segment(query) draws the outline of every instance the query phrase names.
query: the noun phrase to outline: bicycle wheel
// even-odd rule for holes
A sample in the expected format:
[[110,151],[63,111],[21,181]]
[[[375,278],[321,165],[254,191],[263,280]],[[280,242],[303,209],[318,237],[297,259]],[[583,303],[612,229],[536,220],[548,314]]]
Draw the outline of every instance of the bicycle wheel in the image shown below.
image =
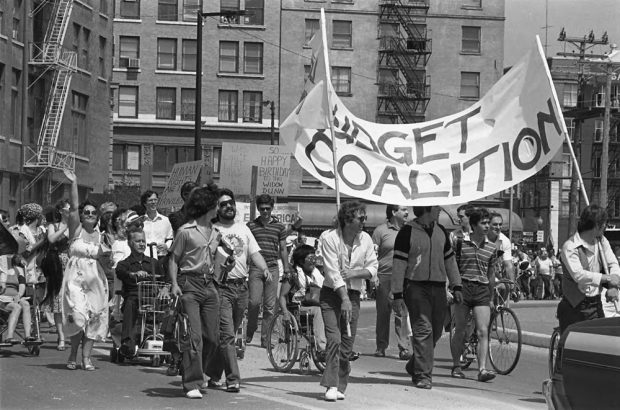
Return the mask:
[[269,345],[267,347],[268,357],[274,369],[283,372],[289,371],[294,365],[297,359],[298,350],[297,352],[298,344],[297,331],[298,327],[294,316],[290,315],[290,322],[285,322],[282,315],[279,311],[272,319],[269,325],[267,336]]
[[557,358],[558,348],[560,336],[559,328],[555,328],[552,334],[550,341],[548,358],[549,364],[549,377],[552,378],[554,371]]
[[508,375],[516,366],[520,356],[522,345],[522,336],[520,324],[516,315],[510,308],[506,308],[500,307],[498,311],[493,314],[489,331],[489,359],[496,372],[502,375]]

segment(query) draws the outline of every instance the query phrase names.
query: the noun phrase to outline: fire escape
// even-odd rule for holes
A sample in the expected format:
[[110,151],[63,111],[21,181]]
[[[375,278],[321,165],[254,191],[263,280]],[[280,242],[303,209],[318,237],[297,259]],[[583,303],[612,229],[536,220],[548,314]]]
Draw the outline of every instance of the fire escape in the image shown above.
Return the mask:
[[431,40],[428,36],[426,21],[429,5],[429,0],[379,0],[379,41],[378,89],[377,122],[403,123],[424,122],[426,108],[430,99],[430,77],[426,73],[426,66],[431,54]]
[[73,0],[59,0],[54,2],[54,6],[43,43],[37,44],[33,43],[31,47],[31,57],[29,64],[40,69],[39,79],[49,71],[53,72],[53,78],[46,104],[44,117],[41,126],[36,147],[25,147],[24,156],[24,168],[39,170],[38,174],[27,184],[24,190],[28,189],[32,186],[48,172],[50,172],[48,196],[56,187],[51,187],[51,171],[65,169],[74,170],[75,164],[75,153],[57,149],[57,145],[70,86],[71,78],[77,67],[77,56],[75,52],[64,49],[63,44],[73,6]]

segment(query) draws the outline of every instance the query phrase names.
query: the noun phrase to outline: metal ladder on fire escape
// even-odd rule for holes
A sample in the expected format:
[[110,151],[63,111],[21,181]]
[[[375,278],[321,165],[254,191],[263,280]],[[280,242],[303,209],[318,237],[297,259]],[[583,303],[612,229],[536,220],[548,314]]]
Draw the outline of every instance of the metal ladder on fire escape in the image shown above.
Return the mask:
[[377,122],[397,122],[408,123],[424,121],[426,108],[430,99],[430,76],[426,74],[426,66],[431,54],[431,43],[426,26],[426,18],[429,6],[429,0],[379,0],[379,36],[378,93]]
[[[75,164],[75,156],[73,152],[58,150],[57,145],[70,87],[71,79],[77,67],[77,53],[63,49],[63,43],[73,8],[73,0],[59,0],[54,2],[54,7],[43,44],[32,44],[30,65],[42,67],[41,77],[48,71],[53,71],[54,74],[36,147],[25,147],[24,156],[24,168],[40,169],[39,173],[24,187],[24,191],[31,187],[48,172],[67,169],[74,170]],[[61,184],[53,188],[50,185],[49,194]]]

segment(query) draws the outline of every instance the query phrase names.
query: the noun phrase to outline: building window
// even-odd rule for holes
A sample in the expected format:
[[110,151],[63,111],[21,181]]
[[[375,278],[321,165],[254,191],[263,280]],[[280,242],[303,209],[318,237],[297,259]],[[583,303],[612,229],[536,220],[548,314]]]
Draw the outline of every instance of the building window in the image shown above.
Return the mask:
[[573,118],[565,118],[565,122],[568,134],[569,137],[571,142],[574,142],[575,124],[575,122]]
[[219,71],[221,72],[238,73],[238,64],[239,46],[238,42],[224,41],[220,41]]
[[121,18],[132,19],[140,19],[140,0],[121,0],[120,5],[120,10],[119,10]]
[[113,144],[113,171],[136,171],[140,170],[140,157],[141,147],[137,145]]
[[603,131],[604,121],[601,119],[595,119],[594,122],[594,142],[602,142]]
[[90,31],[86,28],[82,27],[81,34],[82,32],[82,39],[80,43],[80,57],[78,62],[78,66],[90,72],[89,50],[90,46]]
[[176,116],[176,88],[157,88],[156,93],[156,119],[163,119],[174,120]]
[[480,73],[476,72],[461,72],[460,98],[467,99],[479,99],[480,95]]
[[153,148],[154,159],[153,164],[153,171],[158,172],[170,172],[175,164],[185,162],[194,161],[194,147],[186,146],[165,146],[155,145]]
[[104,15],[108,15],[109,11],[108,2],[110,0],[100,0],[100,3],[99,12]]
[[219,90],[219,100],[218,120],[222,122],[237,122],[238,116],[238,91]]
[[613,216],[616,218],[620,218],[620,197],[616,196],[613,200]]
[[73,151],[80,155],[87,156],[88,152],[87,147],[88,143],[87,136],[87,110],[88,98],[86,95],[75,92],[73,92],[72,99],[72,110],[71,114],[72,122]]
[[100,36],[99,39],[99,60],[98,58],[99,66],[99,76],[103,78],[107,78],[106,65],[106,53],[107,41],[105,37]]
[[462,53],[471,53],[480,54],[481,50],[481,28],[472,26],[462,26]]
[[22,37],[20,19],[14,15],[13,20],[12,34],[12,38],[17,41],[22,41]]
[[482,0],[463,0],[463,8],[473,8],[478,9],[482,8]]
[[333,20],[333,29],[332,48],[352,48],[352,21],[347,21]]
[[19,102],[19,87],[21,74],[21,70],[12,69],[11,90],[11,103],[10,124],[9,135],[14,138],[18,140],[20,134],[18,125],[20,121],[20,114],[21,110]]
[[81,26],[75,23],[74,22],[72,26],[73,30],[73,33],[71,49],[75,53],[77,60],[77,66],[81,68],[81,64],[80,47],[79,45],[80,41],[80,36]]
[[600,154],[594,154],[593,163],[593,176],[597,178],[601,178],[601,159]]
[[178,0],[158,0],[158,20],[165,21],[178,21]]
[[605,93],[606,95],[605,85],[600,85],[598,89],[598,91],[595,96],[595,105],[598,109],[599,108],[605,107]]
[[200,0],[183,0],[183,21],[197,21],[197,14],[200,9]]
[[578,89],[578,85],[576,84],[565,83],[563,89],[563,103],[564,107],[577,107]]
[[157,40],[157,69],[166,70],[176,70],[177,50],[177,41],[178,40],[174,39],[161,38]]
[[[220,12],[235,12],[240,10],[240,0],[220,0]],[[237,16],[225,16],[223,14],[220,18],[220,22],[226,24],[240,24],[240,16],[236,15]]]
[[127,68],[129,65],[129,59],[138,59],[140,56],[139,50],[140,46],[140,37],[135,37],[121,36],[119,40],[120,44],[119,55],[119,67],[123,68]]
[[310,41],[314,35],[314,34],[318,32],[320,28],[320,24],[318,19],[305,19],[305,40],[304,44],[305,46],[309,46]]
[[195,71],[196,67],[196,61],[197,45],[196,40],[184,39],[182,41],[182,71]]
[[244,73],[249,74],[263,74],[263,43],[250,43],[246,42],[244,45]]
[[118,109],[118,117],[137,118],[138,116],[138,87],[134,86],[119,86]]
[[258,123],[262,122],[262,92],[243,91],[243,122],[253,122]]
[[246,16],[245,17],[245,24],[250,25],[264,25],[264,0],[246,0],[245,3]]
[[194,121],[195,119],[196,100],[195,99],[195,89],[181,89],[181,121]]
[[331,79],[334,89],[338,95],[351,95],[351,67],[332,67]]
[[4,82],[4,73],[5,65],[1,63],[0,64],[0,96],[3,96]]

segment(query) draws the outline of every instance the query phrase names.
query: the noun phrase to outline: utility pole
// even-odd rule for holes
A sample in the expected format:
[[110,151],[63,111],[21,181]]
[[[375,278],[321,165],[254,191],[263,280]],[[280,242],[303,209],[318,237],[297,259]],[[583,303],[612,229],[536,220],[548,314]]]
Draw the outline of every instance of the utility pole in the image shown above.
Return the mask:
[[613,69],[611,61],[606,64],[606,77],[605,100],[603,132],[602,143],[601,166],[601,179],[600,198],[599,205],[607,208],[608,204],[608,174],[610,131],[610,122],[611,94],[612,72]]
[[[575,123],[573,145],[576,161],[572,166],[571,179],[571,186],[569,200],[569,235],[572,235],[577,229],[580,207],[579,179],[577,174],[581,159],[582,125],[583,119],[578,116],[574,118]],[[569,43],[578,49],[578,78],[577,109],[584,109],[584,91],[586,80],[584,73],[584,65],[590,61],[586,61],[586,51],[597,45],[604,45],[608,43],[607,34],[603,35],[601,40],[597,40],[592,30],[588,35],[581,37],[567,37],[566,33],[563,27],[558,37],[558,41]],[[575,53],[560,52],[558,55],[566,57],[575,57]],[[603,55],[598,55],[588,54],[587,58],[603,58]]]

